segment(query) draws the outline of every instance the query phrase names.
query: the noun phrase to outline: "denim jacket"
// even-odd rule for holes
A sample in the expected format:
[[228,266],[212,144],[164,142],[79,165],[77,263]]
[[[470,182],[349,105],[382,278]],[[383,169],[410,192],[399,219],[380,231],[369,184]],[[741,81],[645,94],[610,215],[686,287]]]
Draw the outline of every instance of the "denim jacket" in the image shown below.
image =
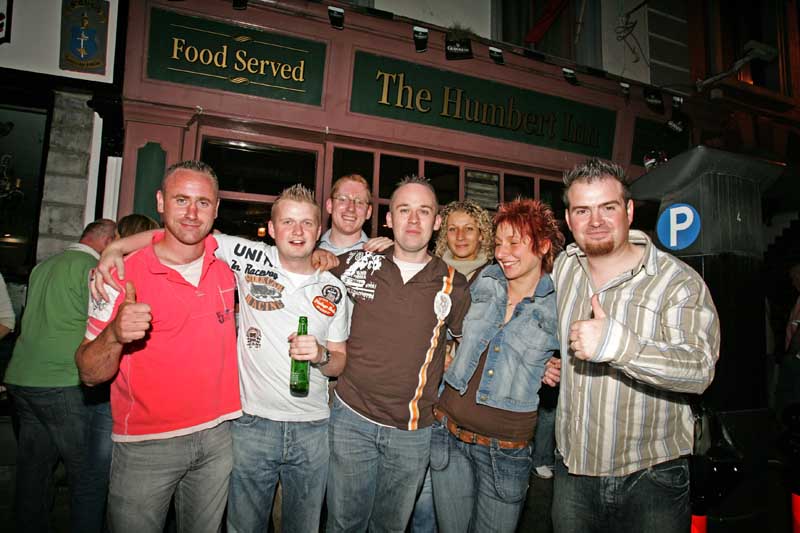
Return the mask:
[[557,329],[556,294],[550,274],[543,274],[534,293],[534,298],[527,297],[518,303],[510,320],[504,326],[505,310],[508,299],[506,278],[499,265],[486,266],[471,286],[471,305],[463,325],[463,336],[454,358],[443,378],[463,396],[477,367],[481,354],[488,348],[488,353],[476,398],[478,404],[516,412],[529,412],[537,410],[539,390],[546,362],[559,347],[556,335]]

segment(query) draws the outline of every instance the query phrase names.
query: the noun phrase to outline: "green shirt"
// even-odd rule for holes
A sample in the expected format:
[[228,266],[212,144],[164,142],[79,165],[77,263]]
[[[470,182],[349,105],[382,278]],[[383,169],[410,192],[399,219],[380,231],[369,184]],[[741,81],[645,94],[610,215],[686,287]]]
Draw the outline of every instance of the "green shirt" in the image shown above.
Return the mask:
[[73,244],[65,251],[46,260],[35,267],[31,274],[27,295],[27,301],[21,324],[21,331],[4,378],[6,383],[22,386],[41,387],[54,387],[75,386],[80,383],[74,358],[75,352],[85,336],[88,311],[89,290],[88,285],[89,272],[97,264],[98,254],[91,248],[82,244]]

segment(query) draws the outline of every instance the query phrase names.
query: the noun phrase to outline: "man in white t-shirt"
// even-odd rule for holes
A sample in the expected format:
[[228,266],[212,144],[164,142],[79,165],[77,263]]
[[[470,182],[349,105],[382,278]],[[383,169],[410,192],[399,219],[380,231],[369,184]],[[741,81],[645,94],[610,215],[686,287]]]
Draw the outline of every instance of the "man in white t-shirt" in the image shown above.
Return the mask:
[[[284,191],[273,206],[268,228],[276,243],[275,247],[235,237],[216,235],[219,246],[216,254],[229,264],[237,277],[240,303],[239,355],[241,392],[244,415],[233,423],[234,461],[228,505],[228,531],[266,531],[276,484],[280,479],[282,487],[282,531],[306,533],[317,530],[328,470],[328,421],[327,380],[341,372],[346,361],[345,346],[349,333],[350,305],[343,284],[330,273],[314,271],[311,256],[321,232],[320,209],[309,190],[297,185]],[[293,397],[289,391],[290,357],[312,362],[308,397]],[[300,315],[308,317],[308,336],[295,335]]]

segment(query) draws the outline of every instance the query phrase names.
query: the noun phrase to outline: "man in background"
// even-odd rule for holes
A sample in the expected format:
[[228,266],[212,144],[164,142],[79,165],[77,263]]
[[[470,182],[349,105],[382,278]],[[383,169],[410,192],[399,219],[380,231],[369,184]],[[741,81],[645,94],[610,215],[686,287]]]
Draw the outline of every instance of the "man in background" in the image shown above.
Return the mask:
[[340,177],[333,184],[330,197],[325,201],[325,208],[331,216],[331,228],[322,235],[319,242],[318,248],[329,251],[335,255],[340,255],[351,250],[360,250],[368,240],[368,236],[362,229],[363,225],[371,216],[372,212],[371,195],[367,181],[360,174],[351,174]]
[[17,459],[15,510],[18,531],[47,531],[53,491],[53,471],[60,458],[66,467],[70,494],[70,522],[72,531],[95,531],[96,516],[104,507],[104,495],[99,501],[85,474],[88,445],[87,439],[90,411],[85,401],[74,359],[75,350],[80,344],[85,331],[89,304],[89,276],[103,250],[115,237],[116,224],[110,220],[102,219],[88,224],[78,242],[36,266],[31,273],[20,334],[4,378],[12,397],[20,422]]

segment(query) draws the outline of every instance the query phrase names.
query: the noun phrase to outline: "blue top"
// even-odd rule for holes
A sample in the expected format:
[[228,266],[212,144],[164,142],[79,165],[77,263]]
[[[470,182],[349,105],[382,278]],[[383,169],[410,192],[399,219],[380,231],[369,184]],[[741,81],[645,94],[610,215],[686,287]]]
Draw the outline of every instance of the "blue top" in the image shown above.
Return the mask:
[[364,245],[368,240],[369,238],[363,230],[362,231],[358,241],[351,246],[342,248],[336,246],[330,241],[331,229],[328,229],[321,237],[318,244],[318,248],[324,250],[328,251],[336,255],[341,255],[351,251],[362,250]]
[[538,405],[538,394],[546,362],[559,347],[556,335],[557,328],[556,295],[550,274],[543,274],[532,297],[526,297],[517,304],[510,320],[504,325],[505,311],[508,302],[507,280],[499,265],[486,266],[470,287],[471,305],[463,325],[463,337],[452,362],[444,376],[444,380],[463,395],[477,367],[482,353],[488,349],[488,353],[476,398],[478,404],[516,412],[536,412]]

